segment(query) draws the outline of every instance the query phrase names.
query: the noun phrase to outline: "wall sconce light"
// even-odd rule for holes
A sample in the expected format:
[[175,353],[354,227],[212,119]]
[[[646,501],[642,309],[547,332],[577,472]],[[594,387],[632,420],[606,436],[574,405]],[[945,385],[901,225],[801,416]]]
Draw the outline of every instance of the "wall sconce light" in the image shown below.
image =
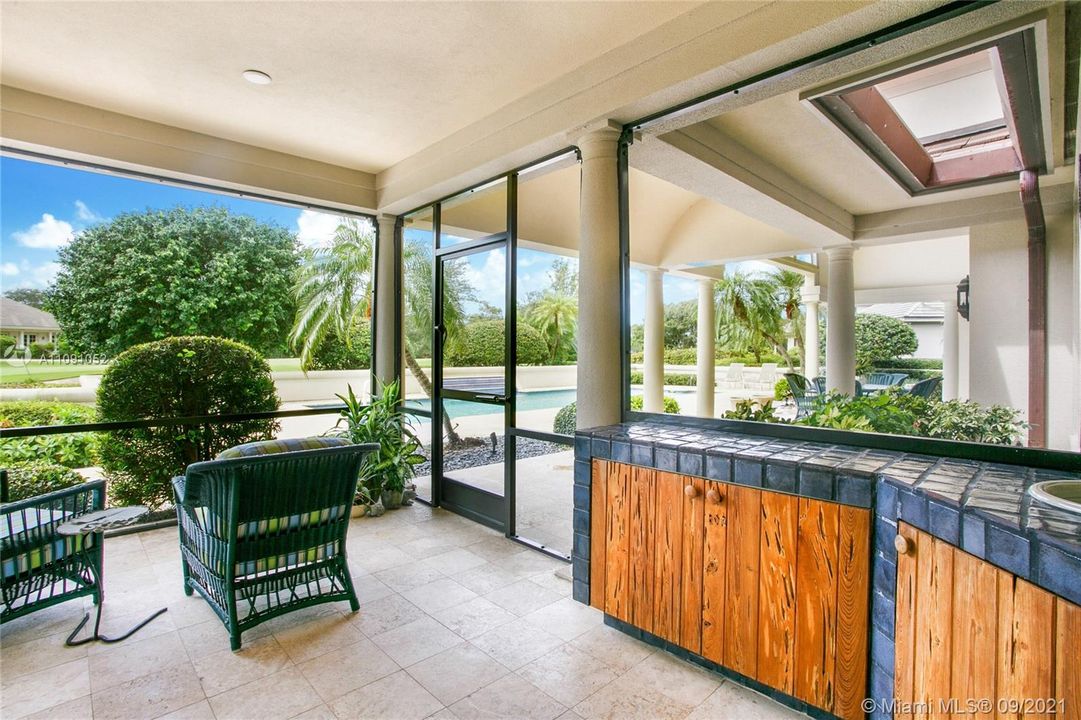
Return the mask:
[[966,276],[957,286],[957,294],[956,298],[957,310],[961,317],[968,321],[970,310],[970,285],[969,276]]

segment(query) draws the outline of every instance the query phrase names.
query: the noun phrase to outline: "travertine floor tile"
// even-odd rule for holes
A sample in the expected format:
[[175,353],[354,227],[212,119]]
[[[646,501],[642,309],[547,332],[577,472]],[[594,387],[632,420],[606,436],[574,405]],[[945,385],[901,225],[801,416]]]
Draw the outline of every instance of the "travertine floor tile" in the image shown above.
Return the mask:
[[294,663],[300,663],[328,652],[355,643],[364,638],[363,633],[352,623],[353,615],[334,614],[318,618],[310,622],[275,633],[275,637]]
[[179,664],[145,675],[93,694],[93,711],[95,720],[139,720],[159,717],[188,706],[205,698],[197,676],[190,662]]
[[407,672],[444,705],[449,705],[484,687],[507,673],[507,669],[479,649],[467,643],[462,643],[407,668]]
[[92,699],[90,694],[59,704],[26,716],[24,720],[92,720],[93,716]]
[[553,720],[565,711],[565,707],[519,676],[510,674],[496,681],[467,697],[453,704],[450,709],[459,720],[489,720],[495,718],[504,718],[520,720]]
[[358,688],[394,673],[400,669],[396,663],[373,643],[365,638],[358,642],[304,662],[298,666],[302,673],[324,701],[329,702]]
[[175,711],[163,716],[159,720],[216,720],[208,701],[204,699],[198,702]]
[[376,600],[362,604],[358,612],[352,616],[352,622],[365,636],[372,637],[409,623],[423,616],[424,612],[400,595],[393,593]]
[[617,678],[615,672],[592,656],[569,645],[564,645],[519,669],[518,674],[559,702],[567,706],[574,706]]
[[608,685],[575,706],[573,711],[586,720],[675,720],[685,717],[694,707],[680,703],[651,688],[643,686],[624,677]]
[[207,696],[215,695],[277,672],[290,664],[289,657],[274,637],[268,636],[249,641],[245,641],[240,651],[234,652],[228,649],[228,643],[222,650],[195,658],[193,663],[203,688]]
[[277,673],[236,688],[210,698],[210,703],[217,720],[287,720],[320,704],[322,700],[296,667],[287,667]]
[[719,717],[737,717],[743,720],[796,720],[807,716],[780,704],[750,689],[730,681],[726,681],[703,702],[688,716],[688,720],[712,720]]
[[603,615],[597,610],[579,603],[568,597],[548,605],[524,616],[527,621],[537,626],[547,630],[567,641],[571,640],[603,623]]
[[183,663],[189,663],[189,658],[177,631],[159,636],[141,638],[137,635],[120,643],[106,646],[106,650],[89,656],[89,666],[92,692],[96,693],[107,688],[127,682],[141,676]]
[[625,676],[632,684],[653,689],[684,705],[695,707],[712,694],[720,685],[723,680],[719,676],[664,652],[658,652],[652,654],[627,672]]
[[445,577],[440,579],[412,589],[402,594],[405,598],[425,611],[431,613],[462,603],[477,597],[477,594],[449,578]]
[[488,593],[486,597],[497,605],[517,615],[522,616],[542,608],[559,600],[564,596],[541,586],[529,579],[525,579]]
[[433,613],[434,618],[457,634],[467,639],[475,637],[490,629],[494,628],[516,619],[515,615],[499,607],[486,598],[478,597],[464,603]]
[[372,641],[400,665],[404,667],[413,664],[455,645],[461,642],[461,638],[430,617],[425,616],[410,623],[372,637]]
[[471,640],[474,645],[480,648],[509,669],[516,670],[524,665],[545,655],[563,644],[563,640],[521,619],[518,619],[494,629],[490,630]]
[[444,706],[405,671],[399,671],[387,677],[353,691],[330,704],[331,709],[339,720],[351,720],[357,718],[392,718],[396,720],[422,720],[441,710]]
[[602,624],[572,640],[571,645],[588,653],[618,672],[625,672],[655,652],[656,649],[617,630]]

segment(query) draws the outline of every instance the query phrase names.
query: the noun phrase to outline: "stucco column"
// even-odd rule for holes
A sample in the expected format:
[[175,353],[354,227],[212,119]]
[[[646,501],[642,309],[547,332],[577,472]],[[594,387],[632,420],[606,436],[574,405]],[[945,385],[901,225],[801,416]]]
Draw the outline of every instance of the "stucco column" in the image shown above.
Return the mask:
[[385,383],[390,383],[395,377],[400,363],[396,353],[397,328],[401,319],[395,316],[396,299],[401,289],[401,277],[396,277],[395,232],[396,216],[383,214],[378,217],[378,247],[375,280],[376,309],[374,323],[374,337],[375,355],[372,360],[376,378]]
[[957,307],[956,297],[950,297],[944,303],[943,342],[943,373],[942,396],[943,400],[951,400],[959,398],[959,318]]
[[715,412],[715,349],[716,335],[715,312],[715,281],[711,279],[700,279],[698,283],[697,332],[696,415],[702,417],[713,417]]
[[617,124],[610,123],[584,134],[577,142],[581,154],[579,276],[577,428],[585,428],[616,423],[621,420],[622,389],[619,369],[621,362],[620,271],[617,162],[617,149],[620,130]]
[[812,380],[819,375],[819,311],[820,289],[815,283],[814,276],[806,276],[801,293],[801,299],[804,306],[805,325],[804,332],[804,342],[805,352],[804,365],[802,369],[804,376]]
[[646,271],[644,334],[643,410],[647,412],[663,413],[664,367],[664,316],[663,283],[664,269],[654,268]]
[[855,389],[855,347],[854,332],[855,310],[853,266],[853,249],[849,246],[827,249],[829,278],[827,293],[827,325],[826,384],[828,390],[854,395]]

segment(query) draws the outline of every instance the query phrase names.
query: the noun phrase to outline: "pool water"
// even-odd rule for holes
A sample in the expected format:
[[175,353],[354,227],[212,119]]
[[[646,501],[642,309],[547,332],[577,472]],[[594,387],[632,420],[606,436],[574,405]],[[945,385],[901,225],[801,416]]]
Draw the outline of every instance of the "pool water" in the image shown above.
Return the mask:
[[[561,408],[576,400],[576,389],[547,390],[519,392],[516,397],[518,411],[523,411]],[[450,418],[501,413],[501,408],[490,404],[451,399],[444,402]],[[666,390],[665,394],[673,397],[679,401],[681,408],[687,407],[686,402],[693,402],[694,390]],[[406,400],[406,408],[415,408],[430,412],[431,402],[428,398]],[[632,395],[641,395],[641,389],[632,389]]]

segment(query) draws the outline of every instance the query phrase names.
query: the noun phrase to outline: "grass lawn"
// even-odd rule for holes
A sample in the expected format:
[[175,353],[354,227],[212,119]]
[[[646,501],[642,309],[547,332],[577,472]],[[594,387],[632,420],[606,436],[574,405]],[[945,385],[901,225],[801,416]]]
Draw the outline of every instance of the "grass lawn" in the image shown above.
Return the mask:
[[[0,360],[0,385],[31,381],[41,382],[75,378],[81,375],[101,375],[108,366],[104,364],[83,365],[61,364],[33,360],[26,364]],[[267,360],[272,371],[293,371],[300,370],[300,362],[298,358],[276,358]]]

